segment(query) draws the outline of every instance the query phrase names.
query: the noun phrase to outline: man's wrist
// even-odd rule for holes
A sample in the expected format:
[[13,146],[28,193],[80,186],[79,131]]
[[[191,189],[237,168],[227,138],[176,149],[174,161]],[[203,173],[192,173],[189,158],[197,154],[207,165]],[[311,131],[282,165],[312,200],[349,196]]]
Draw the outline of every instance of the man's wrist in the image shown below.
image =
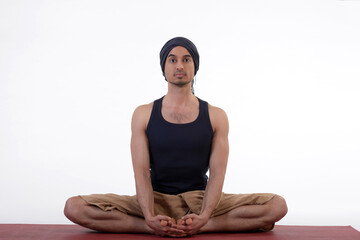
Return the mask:
[[151,220],[154,216],[155,218],[155,215],[149,212],[149,213],[144,214],[144,217],[145,221]]
[[199,217],[203,218],[204,220],[208,220],[210,218],[211,214],[211,212],[203,212],[199,214]]

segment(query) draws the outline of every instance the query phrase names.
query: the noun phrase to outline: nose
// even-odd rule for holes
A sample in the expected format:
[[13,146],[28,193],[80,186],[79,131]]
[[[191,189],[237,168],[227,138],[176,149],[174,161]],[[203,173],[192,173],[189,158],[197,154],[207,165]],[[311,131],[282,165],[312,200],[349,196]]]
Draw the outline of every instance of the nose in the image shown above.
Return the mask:
[[177,70],[183,70],[183,66],[182,62],[178,62],[177,66],[176,67]]

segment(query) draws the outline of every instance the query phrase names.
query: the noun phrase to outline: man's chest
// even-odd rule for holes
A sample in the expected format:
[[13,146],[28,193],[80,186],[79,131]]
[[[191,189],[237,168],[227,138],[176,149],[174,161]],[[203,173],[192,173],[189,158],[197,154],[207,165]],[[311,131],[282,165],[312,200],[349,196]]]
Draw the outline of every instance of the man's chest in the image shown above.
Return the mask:
[[164,119],[169,122],[172,123],[180,124],[184,124],[192,122],[196,120],[199,114],[199,109],[194,108],[190,108],[182,109],[177,108],[163,107],[161,111],[161,113]]

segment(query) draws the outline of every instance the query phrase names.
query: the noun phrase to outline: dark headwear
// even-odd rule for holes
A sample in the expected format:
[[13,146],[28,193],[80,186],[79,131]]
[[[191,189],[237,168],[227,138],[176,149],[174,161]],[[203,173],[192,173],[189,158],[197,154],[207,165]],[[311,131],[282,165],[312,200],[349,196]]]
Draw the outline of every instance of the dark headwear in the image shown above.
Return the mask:
[[195,70],[194,73],[195,76],[199,68],[199,54],[196,47],[189,39],[182,37],[176,37],[166,42],[166,43],[163,47],[160,52],[160,63],[163,74],[165,77],[165,71],[164,73],[165,67],[165,63],[169,53],[174,47],[179,46],[186,48],[192,57],[194,64],[194,68]]

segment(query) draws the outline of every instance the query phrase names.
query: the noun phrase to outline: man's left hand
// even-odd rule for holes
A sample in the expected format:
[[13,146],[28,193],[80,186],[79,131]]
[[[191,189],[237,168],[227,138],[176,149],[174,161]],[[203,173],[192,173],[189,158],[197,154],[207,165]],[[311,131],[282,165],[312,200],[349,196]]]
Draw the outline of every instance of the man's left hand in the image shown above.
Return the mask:
[[193,214],[188,214],[190,215],[185,215],[182,219],[185,223],[187,219],[192,219],[192,223],[189,225],[177,225],[176,227],[184,231],[186,235],[193,235],[198,233],[203,226],[207,223],[209,218],[204,216]]

